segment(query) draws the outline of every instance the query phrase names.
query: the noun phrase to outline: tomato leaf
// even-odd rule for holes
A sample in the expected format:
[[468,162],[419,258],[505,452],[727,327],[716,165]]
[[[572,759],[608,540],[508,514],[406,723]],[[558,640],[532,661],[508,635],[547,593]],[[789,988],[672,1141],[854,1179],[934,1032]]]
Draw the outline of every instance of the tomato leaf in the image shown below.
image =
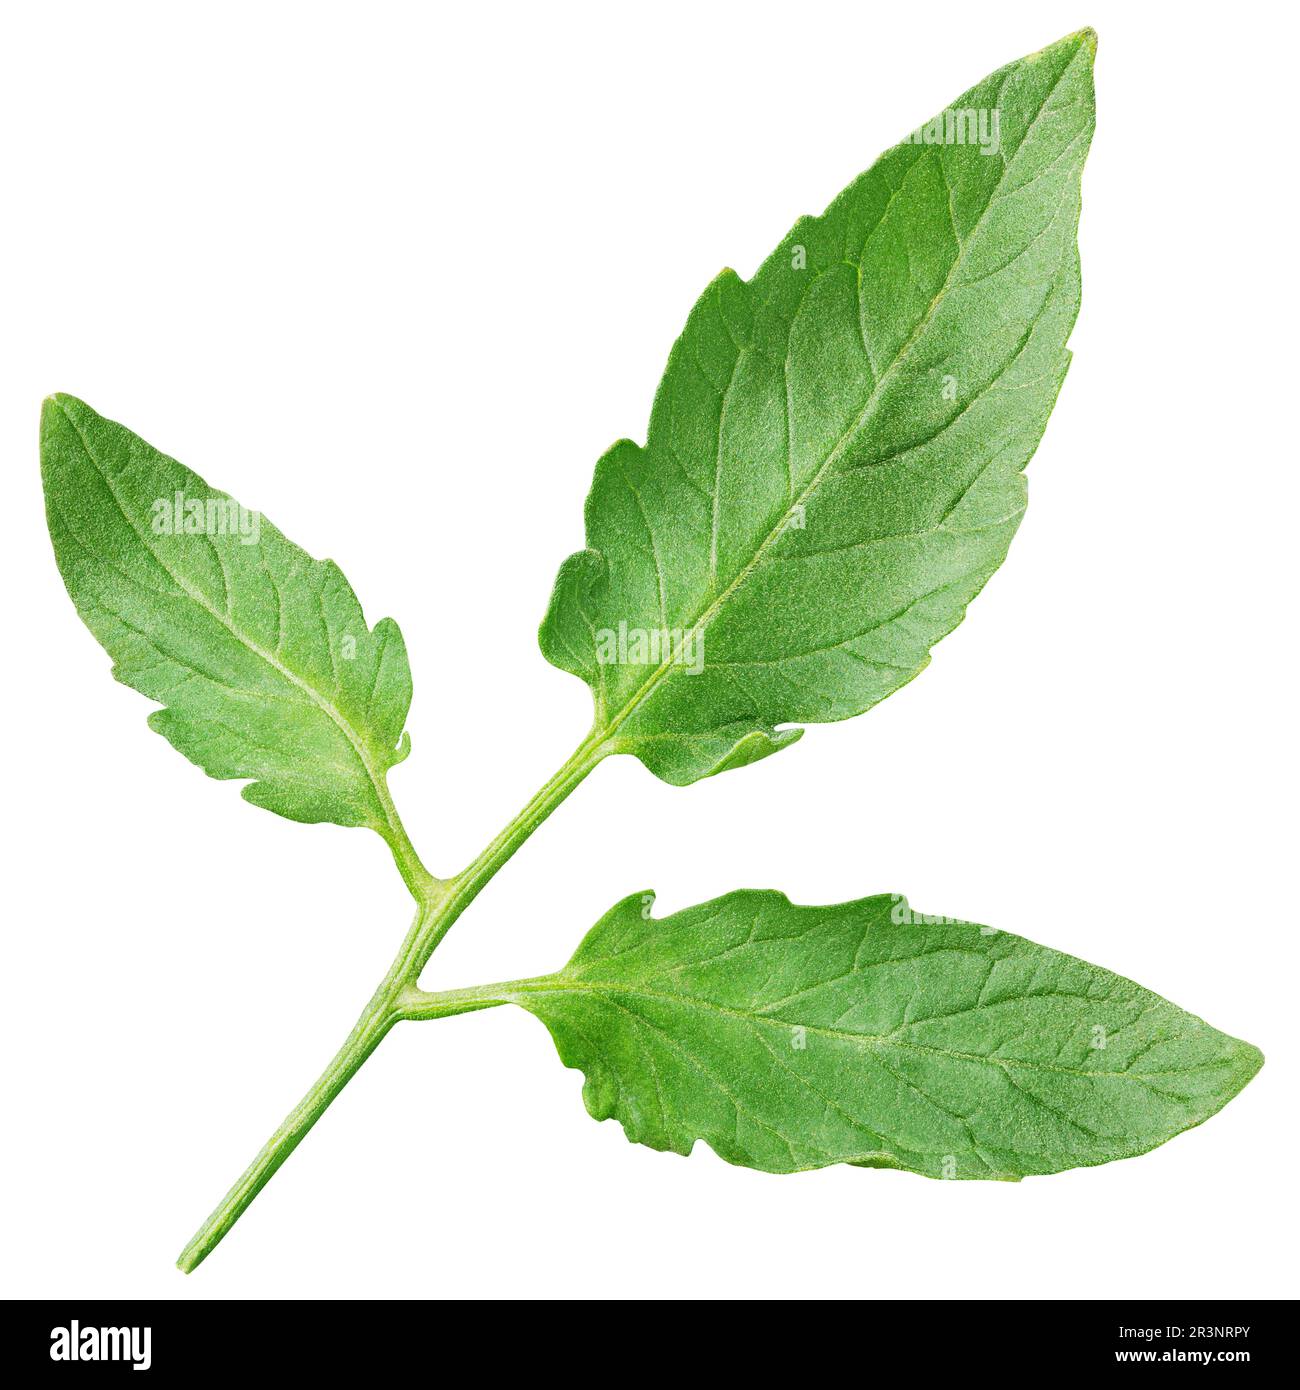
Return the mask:
[[659,776],[679,785],[770,755],[802,732],[781,724],[839,720],[865,711],[916,675],[1004,557],[1027,502],[1023,470],[1038,444],[1068,366],[1067,340],[1080,303],[1076,237],[1082,168],[1093,130],[1093,34],[1086,30],[992,74],[849,186],[821,217],[801,219],[748,283],[727,269],[704,291],[671,354],[653,406],[646,446],[620,440],[599,461],[586,508],[586,547],[562,564],[539,639],[547,659],[589,683],[609,750],[636,754]]
[[148,724],[212,777],[253,779],[241,793],[248,801],[294,820],[371,826],[391,840],[396,830],[384,775],[410,748],[403,730],[412,692],[403,635],[390,618],[368,628],[353,590],[334,562],[314,560],[257,513],[249,511],[137,436],[69,395],[49,398],[42,414],[41,451],[48,521],[59,567],[79,614],[115,662],[113,676],[162,705]]
[[553,976],[466,991],[465,1008],[512,1001],[538,1016],[550,1030],[564,1063],[586,1073],[585,1104],[595,1119],[616,1118],[632,1141],[685,1155],[701,1139],[729,1162],[779,1174],[841,1163],[904,1169],[934,1178],[1015,1179],[1139,1155],[1209,1118],[1241,1090],[1263,1064],[1261,1052],[1108,970],[1011,935],[967,922],[919,915],[897,894],[826,907],[796,906],[778,892],[740,891],[656,921],[646,893],[621,902],[592,929],[566,967]]

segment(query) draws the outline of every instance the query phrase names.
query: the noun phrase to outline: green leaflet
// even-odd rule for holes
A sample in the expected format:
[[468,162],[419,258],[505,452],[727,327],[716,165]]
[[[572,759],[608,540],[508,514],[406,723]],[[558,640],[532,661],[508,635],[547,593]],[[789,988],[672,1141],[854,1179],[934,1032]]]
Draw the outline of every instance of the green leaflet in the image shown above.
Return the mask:
[[1260,1052],[1119,975],[1009,934],[954,920],[921,917],[897,894],[827,907],[797,907],[778,892],[739,891],[657,921],[649,916],[651,894],[628,897],[593,927],[568,965],[556,975],[449,994],[425,1017],[513,1001],[543,1019],[565,1064],[585,1072],[584,1100],[595,1119],[618,1118],[631,1141],[686,1155],[700,1138],[729,1162],[772,1172],[798,1171],[840,1162],[900,1168],[931,1177],[1014,1179],[1139,1155],[1208,1118],[1235,1096],[1263,1065]]
[[248,513],[189,470],[71,396],[57,394],[44,403],[40,450],[49,526],[61,574],[81,617],[115,661],[114,676],[164,706],[149,717],[149,725],[214,778],[255,778],[242,792],[246,800],[294,820],[371,826],[392,841],[396,823],[384,775],[410,748],[402,733],[412,691],[402,633],[390,618],[368,629],[355,594],[333,561],[315,561],[256,513]]
[[842,719],[866,710],[915,676],[1002,560],[1025,507],[1024,468],[1037,445],[1068,365],[1066,342],[1080,302],[1076,235],[1080,175],[1093,128],[1093,34],[1086,30],[998,71],[951,104],[952,125],[933,129],[968,139],[983,118],[985,143],[903,143],[886,153],[817,219],[802,218],[749,283],[725,270],[701,296],[672,352],[655,400],[645,448],[622,439],[599,461],[586,508],[586,548],[563,563],[539,637],[546,659],[588,682],[609,749],[637,754],[658,776],[680,785],[776,752],[801,734],[778,724]]

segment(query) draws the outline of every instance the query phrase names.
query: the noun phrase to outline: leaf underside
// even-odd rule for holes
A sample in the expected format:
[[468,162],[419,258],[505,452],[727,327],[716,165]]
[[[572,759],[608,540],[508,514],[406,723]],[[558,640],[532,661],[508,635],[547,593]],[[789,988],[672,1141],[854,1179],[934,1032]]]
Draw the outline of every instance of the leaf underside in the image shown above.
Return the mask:
[[600,459],[586,507],[586,547],[562,565],[539,637],[547,660],[587,681],[612,748],[637,755],[660,777],[679,785],[774,753],[802,732],[780,724],[837,720],[861,713],[917,675],[1004,557],[1027,501],[1023,470],[1038,444],[1068,365],[1066,343],[1080,303],[1076,235],[1081,171],[1093,129],[1092,34],[1085,31],[998,71],[952,103],[954,118],[998,112],[996,143],[902,143],[884,155],[818,218],[802,218],[749,283],[726,270],[704,291],[673,350],[655,400],[645,447],[621,439]]
[[185,467],[73,397],[60,394],[47,400],[42,414],[41,451],[48,521],[60,571],[81,617],[114,660],[114,677],[164,706],[149,717],[149,725],[214,778],[254,779],[241,792],[248,801],[291,819],[389,830],[384,774],[410,747],[402,734],[412,691],[403,635],[390,618],[368,628],[353,590],[333,561],[316,561],[257,514],[245,512]]
[[649,917],[650,894],[625,899],[593,928],[562,972],[502,988],[499,998],[525,1007],[546,1023],[564,1063],[585,1072],[584,1100],[595,1119],[617,1118],[631,1141],[687,1155],[699,1139],[730,1163],[783,1174],[840,1163],[903,1169],[935,1178],[1012,1180],[1139,1155],[1210,1117],[1242,1089],[1263,1064],[1262,1054],[1124,977],[1021,938],[969,923],[916,915],[898,894],[827,907],[794,906],[780,892],[740,891],[659,920]]

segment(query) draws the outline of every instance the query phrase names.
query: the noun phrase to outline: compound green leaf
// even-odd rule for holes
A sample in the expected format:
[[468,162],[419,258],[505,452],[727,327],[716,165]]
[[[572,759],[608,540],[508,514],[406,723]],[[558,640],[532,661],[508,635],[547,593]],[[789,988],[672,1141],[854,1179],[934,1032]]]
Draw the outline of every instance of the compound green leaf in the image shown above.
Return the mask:
[[1076,239],[1081,172],[1093,130],[1093,34],[1086,30],[994,73],[856,180],[821,217],[801,219],[749,283],[726,270],[704,292],[673,349],[654,403],[645,447],[622,439],[599,460],[586,508],[586,547],[562,564],[539,639],[548,660],[588,682],[609,750],[636,754],[661,778],[680,785],[776,752],[802,732],[782,725],[843,719],[866,710],[915,676],[1004,557],[1027,502],[1023,470],[1040,439],[1068,365],[1066,343],[1080,303]]
[[962,921],[918,915],[896,894],[828,907],[795,906],[777,892],[740,891],[656,921],[650,914],[651,894],[622,901],[591,930],[568,965],[556,975],[465,992],[473,1007],[513,1001],[545,1022],[565,1064],[585,1072],[584,1100],[595,1119],[617,1118],[632,1141],[686,1155],[700,1139],[729,1162],[780,1174],[839,1163],[904,1169],[934,1178],[1015,1179],[1142,1154],[1214,1114],[1252,1078],[1264,1061],[1258,1051],[1117,974],[1012,935]]
[[248,511],[174,460],[70,395],[48,399],[42,414],[41,449],[48,522],[61,575],[83,620],[114,660],[113,676],[164,706],[149,717],[150,726],[214,778],[253,779],[242,791],[246,800],[294,820],[370,826],[390,838],[393,814],[384,775],[410,748],[403,731],[412,691],[402,633],[390,618],[368,628],[353,590],[333,561],[315,561],[257,513]]

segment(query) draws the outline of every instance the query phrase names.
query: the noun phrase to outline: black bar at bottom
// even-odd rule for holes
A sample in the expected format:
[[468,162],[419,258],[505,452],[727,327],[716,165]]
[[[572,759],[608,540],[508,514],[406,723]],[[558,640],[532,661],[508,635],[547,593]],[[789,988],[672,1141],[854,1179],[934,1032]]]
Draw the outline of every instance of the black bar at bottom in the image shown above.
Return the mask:
[[[892,1352],[914,1371],[994,1372],[1018,1368],[1037,1377],[1109,1368],[1137,1377],[1152,1367],[1193,1369],[1231,1375],[1245,1368],[1280,1368],[1291,1360],[1292,1301],[846,1301],[863,1303],[859,1313],[821,1327],[811,1309],[775,1323],[766,1317],[751,1341],[743,1335],[743,1316],[730,1307],[716,1324],[718,1341],[701,1340],[699,1330],[682,1328],[676,1318],[642,1325],[614,1317],[593,1345],[591,1316],[557,1313],[546,1339],[548,1374],[607,1375],[617,1380],[623,1353],[638,1361],[655,1348],[668,1365],[690,1345],[697,1370],[716,1358],[733,1374],[754,1354],[777,1376],[788,1376],[765,1359],[774,1353],[798,1363],[815,1347],[831,1355],[841,1374],[857,1360],[867,1381],[882,1351]],[[177,1301],[14,1301],[3,1307],[3,1368],[11,1384],[24,1385],[28,1376],[81,1379],[124,1374],[137,1378],[186,1372],[365,1372],[401,1378],[430,1376],[465,1346],[488,1374],[499,1375],[520,1355],[524,1373],[535,1335],[516,1327],[498,1351],[480,1328],[469,1331],[434,1301],[423,1318],[407,1302]],[[565,1302],[556,1295],[538,1302]]]

